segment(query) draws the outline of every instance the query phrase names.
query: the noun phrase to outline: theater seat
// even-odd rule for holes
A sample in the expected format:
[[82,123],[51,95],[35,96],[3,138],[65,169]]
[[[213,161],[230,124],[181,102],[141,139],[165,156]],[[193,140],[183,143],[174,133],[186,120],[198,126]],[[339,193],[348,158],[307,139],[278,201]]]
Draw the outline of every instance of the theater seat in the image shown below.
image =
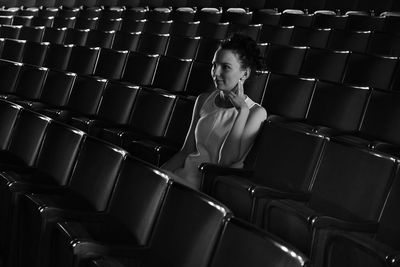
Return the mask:
[[78,155],[77,161],[67,186],[63,186],[49,190],[47,194],[25,194],[20,199],[18,207],[20,211],[19,222],[13,224],[17,227],[20,226],[19,231],[18,245],[22,256],[19,262],[23,265],[28,264],[32,266],[46,266],[49,257],[48,253],[53,227],[59,217],[65,215],[68,219],[68,214],[94,212],[104,212],[108,207],[111,195],[114,189],[116,178],[118,174],[126,156],[126,152],[119,148],[94,138],[87,136],[84,141]]

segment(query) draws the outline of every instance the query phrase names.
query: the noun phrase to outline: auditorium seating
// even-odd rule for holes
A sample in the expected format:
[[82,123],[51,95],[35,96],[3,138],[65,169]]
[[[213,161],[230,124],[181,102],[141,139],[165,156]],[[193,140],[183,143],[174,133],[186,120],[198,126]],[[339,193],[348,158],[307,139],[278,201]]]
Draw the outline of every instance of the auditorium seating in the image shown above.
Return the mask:
[[[190,211],[189,203],[179,203],[186,198],[199,198],[211,205],[210,214],[227,205],[228,217],[220,217],[211,241],[197,241],[208,249],[201,266],[257,266],[262,263],[282,266],[308,266],[308,256],[315,266],[396,266],[398,259],[397,201],[399,142],[397,127],[400,60],[398,50],[399,6],[394,0],[374,1],[306,1],[302,0],[268,1],[182,1],[140,0],[90,1],[70,0],[42,1],[2,0],[0,5],[0,91],[3,99],[0,103],[0,120],[5,126],[1,129],[0,186],[3,201],[0,205],[1,255],[6,266],[132,266],[136,255],[150,265],[159,263],[153,261],[155,253],[179,266],[191,266],[199,261],[197,247],[192,246],[203,232],[185,224],[182,217],[176,232],[170,229],[178,210],[167,211],[169,190],[183,192],[174,201]],[[214,52],[221,40],[235,32],[245,33],[257,40],[266,64],[265,69],[251,75],[245,85],[247,95],[266,108],[268,117],[241,171],[205,164],[201,166],[203,174],[202,190],[217,201],[183,186],[184,181],[157,168],[180,149],[187,134],[196,95],[213,90],[210,70]],[[145,223],[136,219],[134,212],[146,209],[155,213],[139,243],[146,248],[140,257],[136,237]],[[99,147],[108,147],[107,156],[123,153],[122,166],[100,159]],[[129,198],[159,196],[156,209]],[[111,175],[99,174],[99,183],[85,182],[108,166],[115,172]],[[145,178],[158,179],[164,183],[166,194],[149,192],[162,189]],[[114,253],[119,242],[134,252],[130,255]],[[93,150],[85,157],[87,143],[93,143]],[[67,194],[53,186],[75,189]],[[205,220],[196,224],[210,232]],[[232,217],[228,209],[248,223]],[[181,245],[174,251],[171,241]],[[81,199],[77,195],[88,198],[92,204]]]

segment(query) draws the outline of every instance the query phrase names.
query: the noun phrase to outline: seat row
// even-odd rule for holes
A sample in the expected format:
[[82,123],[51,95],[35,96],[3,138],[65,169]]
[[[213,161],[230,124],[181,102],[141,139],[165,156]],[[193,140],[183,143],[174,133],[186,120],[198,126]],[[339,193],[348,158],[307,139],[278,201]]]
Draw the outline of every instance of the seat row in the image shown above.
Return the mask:
[[398,207],[400,178],[399,173],[398,146],[391,149],[387,146],[380,151],[357,147],[339,138],[325,138],[320,135],[289,124],[266,123],[257,142],[257,151],[263,151],[248,159],[254,167],[250,170],[241,170],[225,168],[210,164],[202,164],[203,181],[202,190],[225,204],[238,216],[254,223],[289,242],[311,258],[315,266],[374,266],[398,266],[399,243],[397,242],[400,232],[398,226],[400,217],[395,212]]
[[[226,264],[254,266],[261,264],[280,266],[308,266],[308,260],[303,254],[278,238],[233,217],[231,211],[222,204],[205,195],[186,186],[179,179],[133,157],[118,147],[90,136],[83,132],[12,103],[0,100],[1,139],[0,184],[1,204],[1,248],[4,266],[84,266],[89,258],[120,255],[126,261],[140,261],[142,266],[168,265],[179,266],[210,266],[226,266]],[[246,243],[245,249],[237,245]],[[74,242],[68,241],[71,236]]]

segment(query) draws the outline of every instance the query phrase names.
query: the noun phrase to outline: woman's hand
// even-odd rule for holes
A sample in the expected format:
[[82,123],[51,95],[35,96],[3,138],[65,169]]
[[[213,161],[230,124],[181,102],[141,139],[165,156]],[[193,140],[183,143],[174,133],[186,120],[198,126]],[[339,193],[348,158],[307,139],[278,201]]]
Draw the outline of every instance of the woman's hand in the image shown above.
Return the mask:
[[237,85],[237,91],[235,94],[234,90],[229,91],[227,95],[230,101],[235,108],[239,110],[245,109],[247,108],[248,110],[248,107],[245,101],[245,97],[243,87],[243,83],[240,79]]

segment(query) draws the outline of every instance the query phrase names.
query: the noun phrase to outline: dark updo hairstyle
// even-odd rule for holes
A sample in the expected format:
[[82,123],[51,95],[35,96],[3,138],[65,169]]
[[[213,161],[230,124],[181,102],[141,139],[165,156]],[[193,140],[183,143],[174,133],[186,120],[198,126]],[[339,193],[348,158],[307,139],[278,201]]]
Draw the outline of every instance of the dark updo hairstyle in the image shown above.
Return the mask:
[[249,67],[253,71],[258,70],[262,70],[264,67],[264,60],[261,56],[260,50],[255,41],[250,37],[246,35],[238,33],[234,33],[231,37],[226,39],[222,41],[219,47],[222,49],[231,50],[237,55],[242,64],[242,67],[245,68]]

